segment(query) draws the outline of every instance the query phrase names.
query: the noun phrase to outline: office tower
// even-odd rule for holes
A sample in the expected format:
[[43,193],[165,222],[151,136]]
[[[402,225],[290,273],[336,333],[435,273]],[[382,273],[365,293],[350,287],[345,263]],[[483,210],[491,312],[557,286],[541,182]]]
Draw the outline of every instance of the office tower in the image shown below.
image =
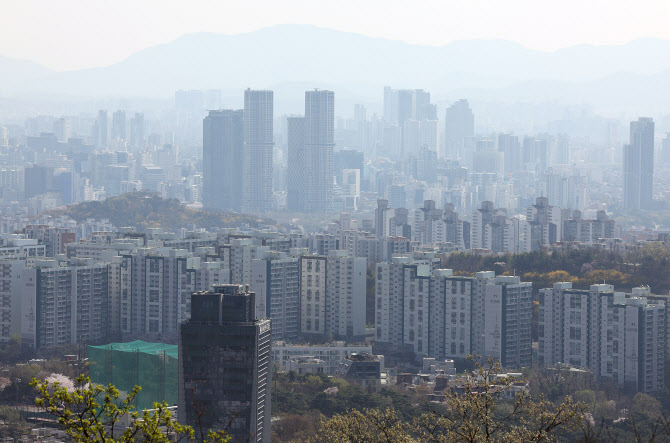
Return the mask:
[[22,308],[21,339],[22,345],[35,349],[46,348],[77,344],[86,341],[101,341],[106,339],[109,295],[109,269],[107,264],[83,265],[65,265],[55,260],[46,260],[37,263],[35,267],[25,268],[22,272],[23,289],[21,297]]
[[273,166],[273,91],[246,89],[244,96],[244,156],[242,204],[244,212],[267,212],[273,209],[274,199],[272,186]]
[[135,113],[134,117],[130,121],[130,142],[132,146],[137,147],[142,147],[144,144],[144,117],[143,113]]
[[509,174],[521,170],[522,168],[521,148],[519,142],[518,137],[508,134],[499,134],[497,138],[498,151],[503,153],[504,159],[504,173]]
[[272,341],[283,340],[293,341],[298,338],[299,330],[299,267],[298,258],[289,257],[284,253],[272,251],[265,253],[263,257],[252,262],[251,290],[256,294],[257,314],[258,318],[269,318],[272,322]]
[[62,117],[54,121],[53,127],[53,131],[59,142],[63,143],[67,143],[72,131],[70,119]]
[[127,137],[126,130],[126,112],[122,110],[118,110],[113,113],[112,120],[112,128],[111,137],[112,141],[121,140],[125,141]]
[[45,166],[35,165],[34,166],[26,167],[24,173],[25,198],[30,198],[47,192],[53,188],[53,168]]
[[465,153],[463,151],[465,137],[474,137],[474,115],[467,100],[461,99],[456,102],[446,109],[445,122],[445,136],[443,158],[454,159],[458,159],[463,157]]
[[191,301],[192,311],[191,319],[180,326],[179,341],[179,397],[178,414],[179,422],[207,430],[226,430],[234,441],[251,441],[261,443],[270,443],[271,395],[271,320],[258,318],[256,314],[255,294],[237,285],[217,285],[210,291],[192,293]]
[[306,212],[313,212],[326,213],[332,211],[334,167],[333,162],[334,134],[334,92],[325,90],[305,91],[305,122],[304,126],[305,136],[305,188],[306,192],[305,205]]
[[244,114],[242,110],[220,110],[218,111],[210,111],[208,116],[203,121],[203,207],[211,209],[239,211],[242,207],[243,175],[244,153],[243,118]]
[[666,347],[666,330],[667,308],[664,300],[657,296],[652,296],[646,287],[634,288],[631,294],[615,292],[613,285],[603,284],[591,285],[589,290],[572,289],[572,282],[554,283],[553,288],[539,290],[539,340],[538,357],[540,365],[549,366],[564,363],[577,367],[591,370],[596,376],[606,378],[635,392],[651,392],[664,390],[664,367]]
[[96,121],[97,133],[97,138],[96,142],[98,147],[103,148],[108,147],[108,114],[106,110],[98,110],[98,116]]
[[287,117],[287,175],[286,179],[287,187],[287,208],[291,211],[296,211],[300,212],[304,211],[305,205],[306,188],[305,163],[305,134],[304,129],[305,121],[305,117]]
[[624,209],[631,210],[650,209],[653,201],[653,179],[654,157],[654,121],[650,118],[641,118],[630,123],[630,143],[624,146]]

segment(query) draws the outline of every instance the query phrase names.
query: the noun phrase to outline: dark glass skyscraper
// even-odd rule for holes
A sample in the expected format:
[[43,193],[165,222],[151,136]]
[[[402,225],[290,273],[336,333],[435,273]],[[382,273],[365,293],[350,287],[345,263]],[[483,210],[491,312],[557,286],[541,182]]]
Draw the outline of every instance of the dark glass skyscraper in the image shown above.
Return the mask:
[[212,209],[240,211],[242,204],[243,162],[244,147],[243,128],[243,110],[220,110],[210,112],[203,122],[203,207]]
[[215,285],[212,291],[193,292],[191,302],[191,318],[180,326],[179,339],[179,421],[193,426],[200,426],[205,430],[227,430],[233,442],[270,443],[271,395],[270,391],[271,375],[271,328],[269,319],[256,320],[255,293],[243,290],[240,285]]

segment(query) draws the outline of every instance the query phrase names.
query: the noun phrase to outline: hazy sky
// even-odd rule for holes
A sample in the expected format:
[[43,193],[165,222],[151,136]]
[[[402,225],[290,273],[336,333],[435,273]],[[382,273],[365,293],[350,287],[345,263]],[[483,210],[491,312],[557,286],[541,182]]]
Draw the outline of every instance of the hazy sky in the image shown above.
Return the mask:
[[415,0],[411,1],[379,0],[267,0],[215,1],[193,0],[186,1],[156,0],[0,0],[0,55],[37,61],[53,69],[64,70],[112,64],[143,48],[171,41],[183,34],[196,32],[243,33],[278,24],[303,23],[334,29],[428,45],[441,45],[454,40],[499,38],[517,42],[534,49],[551,50],[578,44],[621,44],[640,37],[670,38],[670,0]]

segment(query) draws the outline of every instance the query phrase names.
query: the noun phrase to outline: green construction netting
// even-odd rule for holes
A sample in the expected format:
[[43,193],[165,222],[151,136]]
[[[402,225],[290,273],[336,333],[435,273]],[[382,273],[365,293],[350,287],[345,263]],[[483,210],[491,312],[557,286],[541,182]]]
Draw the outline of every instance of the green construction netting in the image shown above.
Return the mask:
[[89,370],[89,375],[93,383],[106,385],[111,383],[123,393],[128,394],[136,385],[142,388],[135,400],[135,405],[138,410],[151,408],[154,402],[166,401],[170,405],[177,405],[178,377],[178,346],[159,343],[151,343],[137,340],[129,343],[114,343],[98,346],[88,346]]

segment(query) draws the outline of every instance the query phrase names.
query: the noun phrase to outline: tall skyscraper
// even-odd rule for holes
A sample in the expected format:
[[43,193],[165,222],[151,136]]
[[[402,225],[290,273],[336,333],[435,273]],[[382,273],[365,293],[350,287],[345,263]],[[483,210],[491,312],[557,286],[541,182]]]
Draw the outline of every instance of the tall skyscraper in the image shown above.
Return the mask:
[[653,201],[653,179],[654,157],[654,121],[650,118],[641,118],[630,123],[630,144],[624,146],[624,208],[629,210],[650,209]]
[[474,115],[467,100],[461,99],[456,102],[447,108],[445,118],[445,139],[443,157],[453,159],[463,157],[463,144],[464,138],[474,136]]
[[272,210],[274,201],[272,188],[273,166],[273,91],[246,89],[244,96],[244,158],[243,181],[243,211],[248,212],[266,212]]
[[332,210],[334,166],[333,161],[334,137],[334,92],[325,90],[315,90],[305,92],[305,122],[304,126],[305,136],[305,188],[306,192],[305,207],[306,212],[319,212],[324,213]]
[[305,133],[304,129],[305,121],[305,117],[287,117],[287,149],[288,153],[287,164],[287,175],[286,179],[287,187],[287,208],[291,211],[298,211],[300,212],[304,210],[305,187],[304,155],[305,151]]
[[112,140],[126,140],[126,114],[124,110],[119,110],[113,113],[112,122],[112,129],[111,136]]
[[135,115],[130,121],[130,141],[131,145],[136,147],[140,147],[144,145],[144,113],[135,113]]
[[214,285],[213,290],[193,293],[191,300],[191,319],[181,324],[179,336],[179,422],[194,426],[200,426],[204,429],[226,430],[234,441],[269,443],[271,410],[270,400],[271,372],[271,327],[269,319],[257,320],[254,294],[238,285]]
[[203,120],[203,207],[212,209],[240,211],[242,204],[244,153],[243,119],[245,113],[241,110],[221,110],[217,111],[210,111],[208,116]]
[[97,147],[107,147],[108,143],[108,114],[106,110],[98,110],[98,117],[96,121],[97,133]]

